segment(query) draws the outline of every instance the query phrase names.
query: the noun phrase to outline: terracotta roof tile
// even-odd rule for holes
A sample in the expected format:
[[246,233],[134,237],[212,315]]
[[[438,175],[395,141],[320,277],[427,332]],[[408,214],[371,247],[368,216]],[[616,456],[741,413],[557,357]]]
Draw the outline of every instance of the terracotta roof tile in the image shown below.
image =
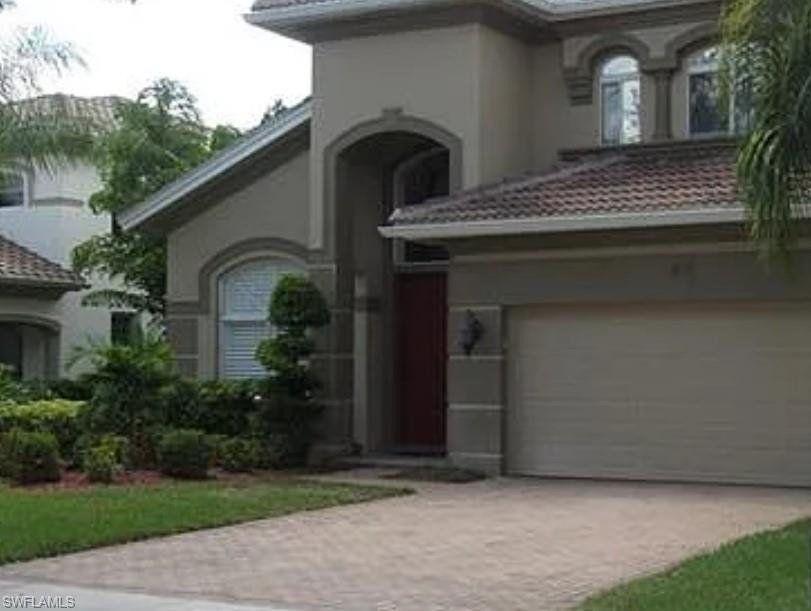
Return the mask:
[[82,288],[85,284],[84,279],[79,275],[0,235],[0,284],[13,284],[73,289]]
[[641,146],[612,152],[590,153],[547,174],[517,179],[461,192],[449,197],[398,210],[391,216],[390,223],[397,226],[562,217],[583,217],[616,213],[641,215],[658,212],[739,209],[742,205],[737,195],[733,143],[716,143],[709,144],[687,144],[658,147]]

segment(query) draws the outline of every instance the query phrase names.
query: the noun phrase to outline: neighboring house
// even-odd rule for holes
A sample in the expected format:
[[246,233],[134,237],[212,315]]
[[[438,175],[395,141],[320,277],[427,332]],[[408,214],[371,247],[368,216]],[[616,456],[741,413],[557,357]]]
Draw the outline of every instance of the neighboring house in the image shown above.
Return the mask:
[[314,60],[313,100],[249,135],[226,152],[121,216],[124,227],[167,236],[169,252],[169,334],[184,372],[201,378],[250,376],[259,373],[252,350],[268,329],[264,322],[268,297],[280,273],[306,273],[323,289],[334,310],[314,364],[325,382],[324,437],[335,449],[357,444],[366,452],[445,452],[454,465],[515,474],[811,485],[811,259],[805,251],[796,254],[792,278],[764,267],[746,238],[743,205],[736,194],[732,132],[745,126],[747,111],[740,98],[729,122],[719,110],[716,43],[719,2],[703,0],[441,0],[260,0],[246,19],[256,25],[312,44]]
[[[32,167],[3,168],[5,179],[0,187],[0,363],[10,366],[25,379],[45,379],[77,373],[80,368],[68,372],[66,366],[73,348],[78,345],[85,345],[90,338],[108,340],[114,323],[119,329],[130,324],[131,314],[81,306],[82,297],[91,288],[88,282],[69,270],[72,248],[94,235],[108,232],[111,227],[110,215],[95,215],[88,206],[89,197],[101,188],[100,179],[95,169],[85,162],[61,167],[52,172]],[[57,108],[63,112],[92,116],[99,122],[113,122],[116,99],[107,97],[87,99],[59,95],[41,97],[26,103]],[[93,288],[109,286],[100,280],[92,279]]]

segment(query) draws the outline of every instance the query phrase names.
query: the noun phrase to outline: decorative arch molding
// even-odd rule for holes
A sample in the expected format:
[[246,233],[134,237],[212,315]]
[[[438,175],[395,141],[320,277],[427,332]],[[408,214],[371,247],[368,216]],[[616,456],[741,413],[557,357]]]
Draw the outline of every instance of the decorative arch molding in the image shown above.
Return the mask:
[[640,70],[644,71],[650,62],[650,48],[639,39],[631,35],[619,33],[602,36],[594,40],[579,53],[576,65],[565,69],[564,76],[570,99],[573,105],[589,105],[593,103],[594,81],[596,71],[602,62],[612,56],[623,55],[633,56],[639,62]]
[[33,326],[45,329],[56,336],[61,333],[62,327],[61,323],[57,320],[48,317],[37,315],[29,314],[0,313],[0,323],[21,324]]
[[249,239],[236,243],[224,249],[209,259],[200,270],[198,277],[199,298],[194,310],[199,314],[210,314],[212,305],[212,288],[214,284],[215,277],[226,271],[233,265],[244,263],[252,258],[270,258],[275,255],[296,261],[305,269],[308,256],[308,250],[300,244],[280,238],[269,238]]
[[713,22],[707,22],[698,25],[673,38],[666,47],[664,57],[656,62],[656,68],[677,71],[685,57],[704,47],[711,46],[718,43],[720,39],[720,34],[718,24]]
[[429,139],[444,147],[449,151],[450,161],[450,191],[455,192],[463,187],[463,144],[461,138],[447,129],[429,120],[403,113],[401,108],[383,110],[381,117],[360,123],[345,131],[331,142],[324,150],[324,219],[325,245],[327,251],[335,248],[336,220],[337,220],[336,199],[338,157],[354,145],[368,138],[389,133],[409,133]]

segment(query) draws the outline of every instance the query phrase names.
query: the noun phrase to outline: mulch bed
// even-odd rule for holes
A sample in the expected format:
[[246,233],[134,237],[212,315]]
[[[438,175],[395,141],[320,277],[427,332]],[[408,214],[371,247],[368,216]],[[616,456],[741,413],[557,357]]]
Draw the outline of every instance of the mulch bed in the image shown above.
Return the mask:
[[[213,480],[236,484],[249,484],[276,479],[287,479],[331,472],[337,469],[328,470],[323,468],[303,468],[286,471],[272,470],[255,471],[247,473],[233,473],[220,469],[212,469],[209,473],[209,481]],[[122,472],[116,475],[110,486],[153,486],[178,481],[155,470],[133,470]],[[24,489],[30,490],[56,491],[63,490],[75,490],[105,485],[90,482],[85,474],[80,471],[63,469],[60,482],[25,486]]]

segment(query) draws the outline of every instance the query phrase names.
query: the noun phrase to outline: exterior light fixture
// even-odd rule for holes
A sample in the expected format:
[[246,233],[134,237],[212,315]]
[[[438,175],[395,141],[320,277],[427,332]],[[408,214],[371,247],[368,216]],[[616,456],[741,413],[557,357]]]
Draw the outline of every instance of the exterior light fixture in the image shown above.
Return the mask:
[[464,323],[461,330],[461,338],[460,345],[467,356],[471,355],[475,347],[481,339],[484,333],[484,326],[471,310],[467,310],[465,314]]

